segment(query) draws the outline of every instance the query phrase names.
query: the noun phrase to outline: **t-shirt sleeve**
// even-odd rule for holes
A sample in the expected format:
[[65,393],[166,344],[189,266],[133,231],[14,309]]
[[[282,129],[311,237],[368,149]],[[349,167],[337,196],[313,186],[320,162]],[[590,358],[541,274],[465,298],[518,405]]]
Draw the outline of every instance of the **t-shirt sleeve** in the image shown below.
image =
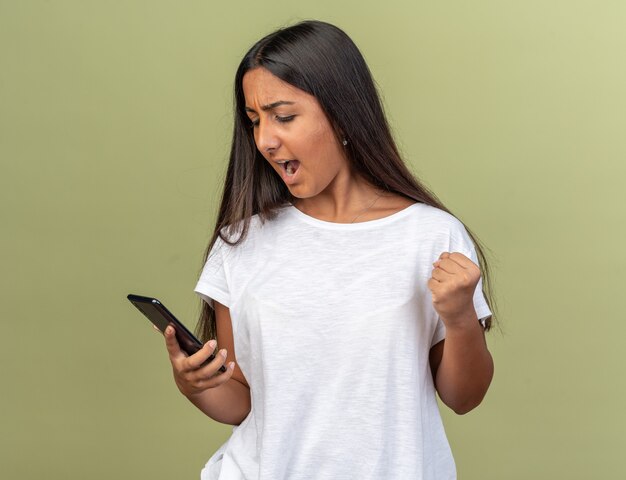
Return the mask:
[[[472,260],[476,265],[480,265],[478,259],[474,244],[471,238],[461,222],[459,221],[455,228],[451,231],[449,252],[457,252],[461,253]],[[492,315],[482,290],[483,284],[481,271],[481,276],[476,287],[473,298],[474,307],[479,321]],[[445,338],[445,326],[439,315],[437,324],[431,345],[431,347]]]
[[228,267],[225,261],[226,257],[225,251],[229,246],[218,236],[209,254],[202,271],[200,277],[194,290],[202,299],[208,303],[211,308],[214,308],[213,300],[217,300],[220,303],[230,308],[230,301],[229,276]]

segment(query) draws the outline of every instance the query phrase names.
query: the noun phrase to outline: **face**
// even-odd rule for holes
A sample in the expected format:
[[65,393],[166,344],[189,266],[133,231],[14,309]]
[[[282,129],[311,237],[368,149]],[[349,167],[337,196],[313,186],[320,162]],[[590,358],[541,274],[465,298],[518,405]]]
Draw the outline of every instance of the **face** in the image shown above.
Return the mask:
[[[293,195],[302,198],[312,197],[323,191],[339,176],[348,174],[348,163],[343,150],[343,145],[336,139],[331,125],[315,97],[281,80],[262,67],[248,71],[243,78],[243,86],[247,114],[253,130],[256,146],[263,156],[287,185]],[[293,164],[299,164],[293,177],[288,177],[285,168],[276,162],[283,160],[298,160]]]

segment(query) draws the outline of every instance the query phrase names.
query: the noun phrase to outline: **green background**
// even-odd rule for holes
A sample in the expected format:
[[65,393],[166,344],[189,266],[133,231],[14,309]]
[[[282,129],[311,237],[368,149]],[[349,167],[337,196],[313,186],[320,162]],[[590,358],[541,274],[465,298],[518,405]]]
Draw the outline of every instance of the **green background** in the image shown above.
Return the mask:
[[622,347],[626,333],[622,303],[626,271],[624,190],[626,147],[626,4],[621,1],[519,1],[427,2],[423,1],[347,2],[75,1],[0,0],[0,208],[2,224],[0,446],[0,477],[8,479],[199,478],[199,470],[232,430],[204,416],[176,390],[162,339],[124,297],[129,293],[155,295],[191,327],[195,324],[200,304],[193,291],[214,220],[224,177],[231,132],[232,84],[237,63],[254,41],[278,27],[314,17],[342,27],[360,47],[380,87],[398,143],[412,169],[488,247],[503,330],[487,336],[496,366],[494,381],[481,407],[461,417],[444,407],[444,419],[461,479],[626,479],[623,461],[625,380]]

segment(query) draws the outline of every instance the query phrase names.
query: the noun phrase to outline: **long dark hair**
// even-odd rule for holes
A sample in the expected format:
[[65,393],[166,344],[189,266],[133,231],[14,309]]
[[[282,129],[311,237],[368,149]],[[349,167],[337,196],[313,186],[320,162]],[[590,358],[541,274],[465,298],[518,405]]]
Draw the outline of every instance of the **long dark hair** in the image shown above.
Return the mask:
[[[262,222],[273,219],[278,208],[296,200],[285,184],[256,148],[252,129],[245,111],[245,99],[242,85],[244,74],[254,68],[263,67],[280,79],[314,96],[327,116],[338,139],[345,137],[348,141],[345,152],[352,169],[375,187],[436,207],[451,214],[438,198],[416,179],[403,162],[393,138],[371,73],[361,53],[347,34],[337,27],[325,22],[310,20],[276,30],[253,45],[243,58],[236,72],[234,88],[234,128],[229,162],[218,216],[212,237],[204,254],[203,266],[218,237],[233,247],[246,239],[251,217],[257,214]],[[465,227],[474,242],[479,260],[483,283],[483,291],[493,315],[486,323],[489,330],[495,319],[495,307],[488,265],[478,240],[469,228]],[[216,337],[215,311],[204,300],[196,332],[203,342]],[[237,240],[229,240],[234,232],[241,234]]]

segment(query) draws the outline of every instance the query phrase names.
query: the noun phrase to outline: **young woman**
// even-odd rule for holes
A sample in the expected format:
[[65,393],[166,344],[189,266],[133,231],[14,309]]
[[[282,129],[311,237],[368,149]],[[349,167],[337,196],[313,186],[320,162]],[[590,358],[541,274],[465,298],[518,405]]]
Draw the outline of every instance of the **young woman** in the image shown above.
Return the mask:
[[[459,415],[470,411],[482,401],[493,376],[493,364],[483,333],[491,327],[490,291],[486,261],[472,234],[410,172],[398,153],[369,70],[357,47],[342,30],[325,22],[307,21],[274,32],[258,41],[243,58],[235,77],[235,124],[227,175],[218,218],[196,289],[204,304],[197,332],[207,344],[190,358],[181,352],[171,331],[165,335],[177,387],[197,408],[216,421],[233,425],[233,434],[207,462],[201,479],[456,479],[455,467],[434,394]],[[221,349],[211,363],[201,366],[218,344]]]

